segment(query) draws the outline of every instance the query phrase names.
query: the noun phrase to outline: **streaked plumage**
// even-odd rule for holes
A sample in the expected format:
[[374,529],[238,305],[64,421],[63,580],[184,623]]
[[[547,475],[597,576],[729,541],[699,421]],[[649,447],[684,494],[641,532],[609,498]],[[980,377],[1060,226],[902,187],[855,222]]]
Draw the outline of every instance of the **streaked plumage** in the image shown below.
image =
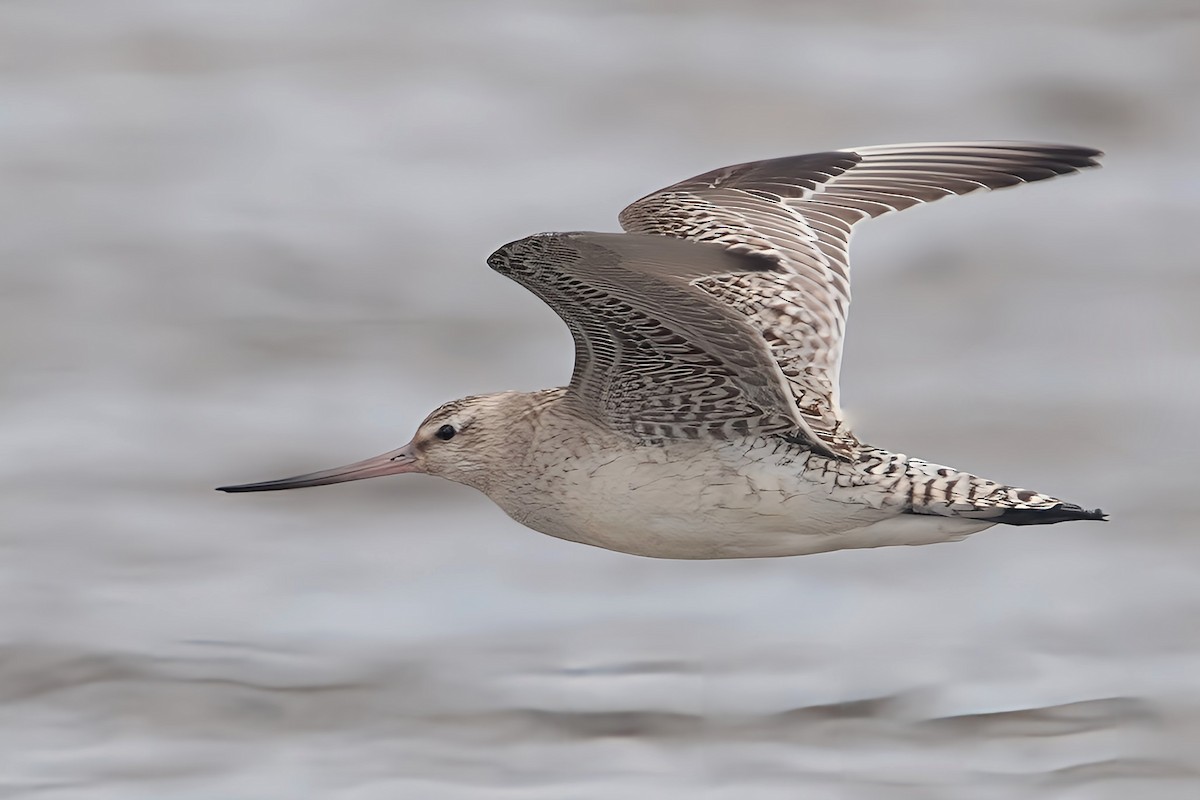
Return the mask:
[[409,471],[437,474],[483,490],[516,520],[551,535],[642,555],[689,558],[789,555],[837,549],[952,540],[997,523],[1040,524],[1104,516],[1045,494],[998,484],[960,471],[864,445],[848,430],[838,402],[838,373],[850,291],[848,244],[855,222],[951,195],[1032,182],[1097,166],[1098,151],[1071,146],[985,142],[869,147],[753,162],[714,170],[657,191],[628,206],[619,216],[626,233],[553,233],[527,237],[496,250],[487,263],[539,296],[564,320],[576,343],[576,364],[568,387],[532,393],[500,393],[450,402],[430,415],[406,447],[348,467],[286,480],[223,488],[228,492],[285,489]]

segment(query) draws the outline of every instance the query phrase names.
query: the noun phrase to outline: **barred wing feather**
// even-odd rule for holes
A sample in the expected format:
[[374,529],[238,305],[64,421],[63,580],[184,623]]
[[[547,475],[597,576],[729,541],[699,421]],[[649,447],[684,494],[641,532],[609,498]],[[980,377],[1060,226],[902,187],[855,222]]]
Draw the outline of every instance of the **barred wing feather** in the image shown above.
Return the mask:
[[1100,151],[1080,147],[1009,142],[909,144],[856,148],[739,164],[707,172],[648,195],[622,210],[619,221],[626,231],[722,245],[731,252],[768,260],[774,269],[703,276],[692,281],[696,287],[742,314],[761,335],[785,380],[802,422],[800,429],[819,450],[852,459],[859,444],[844,423],[838,401],[838,377],[850,292],[848,247],[854,225],[864,219],[956,195],[1038,181],[1096,166]]

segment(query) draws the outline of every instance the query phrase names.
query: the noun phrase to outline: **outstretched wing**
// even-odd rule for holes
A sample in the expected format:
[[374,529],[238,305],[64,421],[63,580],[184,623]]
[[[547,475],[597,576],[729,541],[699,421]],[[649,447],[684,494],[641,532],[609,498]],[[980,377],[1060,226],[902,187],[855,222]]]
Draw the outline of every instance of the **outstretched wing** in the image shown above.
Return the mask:
[[804,428],[786,381],[765,340],[744,315],[694,284],[711,276],[750,275],[778,270],[774,260],[735,253],[721,246],[648,235],[601,233],[553,233],[533,236],[505,245],[488,258],[490,267],[520,283],[546,302],[566,323],[576,343],[575,369],[566,395],[577,408],[606,425],[639,438],[728,438],[753,434],[802,432]]
[[785,378],[793,401],[813,442],[838,455],[851,457],[858,443],[844,425],[838,402],[838,377],[850,290],[848,247],[853,227],[859,221],[949,196],[1037,181],[1095,166],[1099,151],[1080,147],[1009,142],[975,142],[889,145],[818,153],[735,165],[708,172],[648,195],[620,212],[620,222],[625,231],[719,244],[733,253],[754,255],[775,265],[771,270],[708,276],[694,280],[696,286],[741,313],[759,331]]

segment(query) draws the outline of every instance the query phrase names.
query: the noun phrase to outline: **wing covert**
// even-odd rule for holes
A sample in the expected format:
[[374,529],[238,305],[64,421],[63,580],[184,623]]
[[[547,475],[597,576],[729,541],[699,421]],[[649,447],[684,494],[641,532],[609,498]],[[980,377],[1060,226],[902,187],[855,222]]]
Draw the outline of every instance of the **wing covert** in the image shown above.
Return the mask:
[[739,312],[693,284],[709,277],[765,273],[778,268],[771,259],[731,252],[722,247],[663,237],[631,234],[555,233],[528,237],[501,247],[488,260],[490,267],[525,286],[550,306],[566,323],[576,343],[576,362],[568,392],[571,401],[611,427],[641,438],[728,438],[747,435],[794,432],[808,436],[783,375],[762,336]]

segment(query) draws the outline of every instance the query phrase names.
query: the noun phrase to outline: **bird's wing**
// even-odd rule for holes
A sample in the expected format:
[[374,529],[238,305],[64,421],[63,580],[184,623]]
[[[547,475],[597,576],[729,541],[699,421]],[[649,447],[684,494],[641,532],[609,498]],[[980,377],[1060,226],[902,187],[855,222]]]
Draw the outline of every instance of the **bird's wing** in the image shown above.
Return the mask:
[[609,233],[552,233],[528,237],[501,247],[487,261],[492,268],[520,283],[547,303],[566,323],[576,343],[576,361],[567,397],[577,408],[603,424],[637,438],[729,438],[754,434],[805,432],[786,379],[760,332],[737,310],[693,283],[714,276],[743,275],[780,270],[775,260],[733,252],[721,246],[659,236]]
[[1099,151],[1081,147],[1010,142],[965,142],[891,145],[848,149],[739,164],[711,171],[650,194],[625,208],[619,218],[625,231],[722,245],[733,253],[757,256],[773,264],[772,269],[697,278],[694,285],[736,310],[758,331],[787,382],[787,388],[814,443],[834,454],[850,457],[858,444],[844,424],[838,402],[838,377],[850,290],[848,247],[853,227],[859,221],[949,196],[1037,181],[1095,166]]

